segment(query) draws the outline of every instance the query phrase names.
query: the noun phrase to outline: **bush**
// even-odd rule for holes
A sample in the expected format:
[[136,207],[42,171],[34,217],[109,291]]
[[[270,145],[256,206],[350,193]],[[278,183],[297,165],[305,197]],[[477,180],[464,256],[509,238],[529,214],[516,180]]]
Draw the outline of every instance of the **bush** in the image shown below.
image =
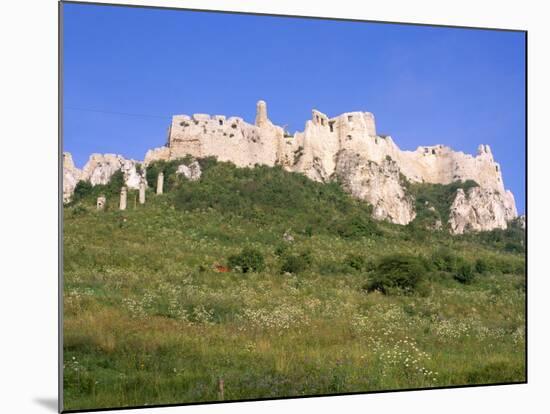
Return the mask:
[[470,188],[479,186],[474,180],[469,180],[465,181],[456,181],[447,185],[439,184],[417,183],[407,183],[408,190],[415,200],[415,207],[417,215],[413,223],[417,224],[422,228],[437,219],[441,220],[443,226],[446,226],[449,218],[450,208],[458,190],[460,188],[467,192]]
[[482,257],[477,259],[474,266],[475,272],[480,274],[489,273],[516,274],[522,275],[525,274],[525,261],[524,257],[520,257],[508,255],[501,255],[494,257]]
[[348,274],[354,270],[346,264],[342,262],[334,261],[324,261],[318,264],[318,270],[319,274],[324,275],[339,275]]
[[118,170],[112,174],[108,183],[106,184],[100,184],[93,186],[90,182],[81,180],[76,185],[73,197],[73,202],[77,202],[82,200],[86,200],[93,203],[95,205],[96,198],[101,195],[105,195],[107,198],[107,204],[106,209],[109,209],[109,204],[115,205],[115,203],[109,203],[110,200],[117,199],[120,194],[121,189],[125,184],[123,171]]
[[449,272],[455,272],[458,268],[461,261],[461,258],[454,253],[448,248],[441,248],[432,254],[432,262],[435,268],[438,270]]
[[265,267],[265,262],[262,253],[255,249],[249,248],[245,248],[239,254],[230,256],[228,260],[229,267],[233,269],[239,269],[243,273],[247,273],[251,271],[256,272],[262,271]]
[[490,246],[497,249],[512,253],[525,253],[525,231],[512,225],[508,229],[495,229],[491,231],[467,233],[460,236],[455,236],[459,239],[465,240],[470,242],[483,244],[486,246]]
[[366,266],[366,261],[364,257],[360,255],[354,254],[348,254],[344,260],[344,264],[355,270],[364,270]]
[[152,161],[147,167],[146,174],[146,178],[148,186],[149,187],[156,190],[157,184],[157,179],[160,172],[163,172],[164,178],[163,191],[168,192],[177,187],[178,183],[182,181],[182,178],[176,172],[179,165],[184,164],[188,165],[191,161],[191,157],[187,156],[186,157],[168,161],[162,160]]
[[108,184],[107,185],[107,194],[113,194],[117,195],[120,194],[121,189],[124,185],[125,187],[124,173],[120,170],[116,170],[118,171],[114,172],[110,179]]
[[93,186],[90,182],[81,180],[77,183],[75,187],[73,196],[73,200],[79,200],[84,198],[92,194],[93,190]]
[[495,271],[495,263],[487,258],[477,258],[474,267],[475,272],[481,274],[489,273]]
[[413,256],[395,254],[389,256],[383,257],[377,264],[368,282],[364,287],[368,292],[379,291],[385,294],[389,294],[397,290],[406,293],[413,293],[418,287],[425,276],[426,270],[422,263],[417,257]]
[[468,284],[472,283],[475,277],[473,267],[470,263],[463,261],[458,267],[456,271],[453,276],[454,279],[463,284]]
[[283,256],[283,262],[281,268],[281,272],[283,273],[287,272],[296,274],[301,272],[309,268],[312,263],[312,258],[310,252],[306,251],[299,254],[287,254]]
[[87,208],[82,205],[78,204],[80,205],[77,205],[70,210],[71,212],[71,216],[74,217],[82,216],[88,212]]
[[344,220],[336,226],[336,230],[340,237],[347,238],[366,237],[377,236],[381,235],[381,231],[379,229],[377,224],[370,217],[366,217],[363,215],[356,215],[351,217]]
[[285,255],[289,250],[289,248],[288,244],[280,244],[275,248],[274,253],[277,257],[281,257]]
[[313,226],[310,225],[306,225],[304,229],[303,234],[307,236],[307,237],[311,237],[313,234]]
[[505,243],[504,249],[506,252],[515,253],[522,253],[526,252],[524,247],[521,243],[517,242],[510,241]]

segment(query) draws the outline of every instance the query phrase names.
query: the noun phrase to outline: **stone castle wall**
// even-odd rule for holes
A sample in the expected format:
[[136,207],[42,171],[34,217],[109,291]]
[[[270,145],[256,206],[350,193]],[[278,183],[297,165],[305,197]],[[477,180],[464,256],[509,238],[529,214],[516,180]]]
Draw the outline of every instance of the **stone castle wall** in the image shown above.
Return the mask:
[[312,110],[312,119],[307,121],[303,132],[297,132],[291,137],[285,136],[282,129],[269,121],[265,102],[259,101],[257,108],[257,116],[254,126],[237,117],[213,116],[202,114],[174,116],[170,128],[167,146],[149,151],[144,163],[157,159],[176,159],[189,154],[197,157],[214,156],[223,161],[230,161],[241,167],[262,164],[271,166],[279,164],[291,171],[302,172],[312,179],[323,181],[330,179],[335,172],[338,152],[345,150],[355,152],[377,163],[381,163],[388,157],[395,161],[404,175],[411,181],[446,184],[459,180],[473,180],[482,186],[505,192],[499,164],[495,162],[488,145],[480,145],[476,156],[455,151],[442,145],[418,147],[415,151],[401,151],[390,136],[377,136],[374,114],[367,112],[348,112],[332,118],[316,110]]

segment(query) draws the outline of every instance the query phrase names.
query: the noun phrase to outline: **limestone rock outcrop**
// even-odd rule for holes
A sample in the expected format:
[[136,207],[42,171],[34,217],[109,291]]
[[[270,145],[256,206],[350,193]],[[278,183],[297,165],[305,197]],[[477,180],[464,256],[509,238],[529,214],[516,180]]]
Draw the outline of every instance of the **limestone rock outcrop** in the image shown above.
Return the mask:
[[138,171],[138,162],[126,159],[120,155],[110,154],[92,154],[83,169],[81,179],[88,181],[94,186],[100,184],[107,184],[110,180],[113,174],[117,171],[122,171],[124,175],[124,181],[127,187],[131,189],[139,189],[139,187],[142,176]]
[[67,152],[63,152],[63,202],[65,203],[70,202],[74,192],[74,190],[78,182],[81,179],[82,171],[76,167],[73,161],[71,154]]
[[176,171],[176,174],[181,174],[186,178],[191,181],[195,181],[199,180],[202,174],[202,171],[199,163],[196,160],[188,165],[183,164],[179,165]]
[[503,196],[496,190],[490,188],[472,187],[466,192],[462,189],[458,189],[450,210],[449,224],[452,234],[462,234],[469,231],[489,231],[497,228],[506,229],[509,221],[513,220],[517,215],[515,204],[512,193],[507,191]]
[[76,186],[79,181],[88,181],[94,186],[100,184],[108,184],[115,171],[122,171],[124,178],[124,182],[127,187],[133,189],[139,189],[140,183],[144,177],[138,170],[138,162],[126,159],[120,155],[110,154],[92,154],[82,170],[78,169],[75,165],[70,153],[64,151],[63,156],[63,199],[64,203],[70,202]]
[[369,202],[373,207],[373,217],[377,219],[384,219],[399,224],[406,224],[413,220],[416,215],[414,208],[414,198],[407,193],[401,181],[400,171],[395,162],[389,158],[377,163],[349,150],[345,150],[338,154],[335,174],[342,187],[354,197]]
[[518,227],[525,231],[526,227],[526,216],[524,215],[522,215],[517,218]]

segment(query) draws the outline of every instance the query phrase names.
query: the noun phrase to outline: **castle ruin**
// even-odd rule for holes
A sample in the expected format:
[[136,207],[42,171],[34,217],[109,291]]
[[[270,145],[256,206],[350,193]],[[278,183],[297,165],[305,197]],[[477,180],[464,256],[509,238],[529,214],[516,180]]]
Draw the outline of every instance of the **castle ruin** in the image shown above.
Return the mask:
[[[403,176],[410,181],[440,184],[471,180],[477,182],[482,190],[460,195],[460,204],[453,205],[454,213],[468,216],[466,223],[474,222],[471,227],[463,224],[452,226],[459,233],[469,229],[484,230],[507,227],[507,222],[517,216],[514,198],[511,192],[505,189],[499,164],[495,161],[488,145],[480,145],[476,156],[455,151],[443,145],[422,146],[413,151],[403,151],[396,145],[391,136],[377,134],[374,114],[367,112],[347,112],[332,118],[317,110],[312,110],[312,118],[306,122],[304,130],[290,135],[281,127],[273,124],[269,119],[266,102],[258,101],[254,124],[247,123],[242,117],[200,114],[173,116],[168,132],[167,145],[147,151],[144,160],[145,167],[155,160],[175,160],[189,155],[196,158],[212,156],[221,161],[229,161],[240,167],[252,167],[257,164],[271,166],[279,165],[288,171],[302,173],[313,180],[323,182],[337,179],[350,194],[372,204],[374,208],[374,217],[405,225],[415,218],[414,200],[406,193],[402,181]],[[119,156],[93,154],[83,171],[69,174],[67,180],[72,184],[78,177],[102,184],[115,169],[123,170],[129,188],[136,188],[140,183],[133,164]],[[480,217],[486,217],[486,224],[474,223]]]

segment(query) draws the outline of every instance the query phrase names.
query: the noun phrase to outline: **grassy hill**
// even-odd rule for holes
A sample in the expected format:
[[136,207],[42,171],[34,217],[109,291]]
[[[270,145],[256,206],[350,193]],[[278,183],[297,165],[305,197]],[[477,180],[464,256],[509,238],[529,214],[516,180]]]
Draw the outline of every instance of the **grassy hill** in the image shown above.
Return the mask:
[[[370,220],[371,207],[346,195],[337,183],[321,184],[278,168],[239,169],[230,164],[203,158],[201,181],[191,182],[174,175],[174,163],[156,163],[147,170],[152,184],[158,172],[164,170],[168,192],[160,197],[148,190],[146,205],[136,204],[136,194],[130,191],[127,211],[117,211],[120,177],[115,175],[111,184],[92,188],[80,183],[74,201],[64,210],[64,371],[65,409],[176,403],[372,391],[392,389],[525,381],[525,315],[524,234],[518,229],[452,237],[447,232],[425,230],[426,213],[406,227]],[[423,185],[412,188],[417,198],[430,200],[442,218],[451,188]],[[108,195],[107,211],[95,211],[95,197],[101,193]],[[219,379],[224,383],[223,396],[219,390]]]

